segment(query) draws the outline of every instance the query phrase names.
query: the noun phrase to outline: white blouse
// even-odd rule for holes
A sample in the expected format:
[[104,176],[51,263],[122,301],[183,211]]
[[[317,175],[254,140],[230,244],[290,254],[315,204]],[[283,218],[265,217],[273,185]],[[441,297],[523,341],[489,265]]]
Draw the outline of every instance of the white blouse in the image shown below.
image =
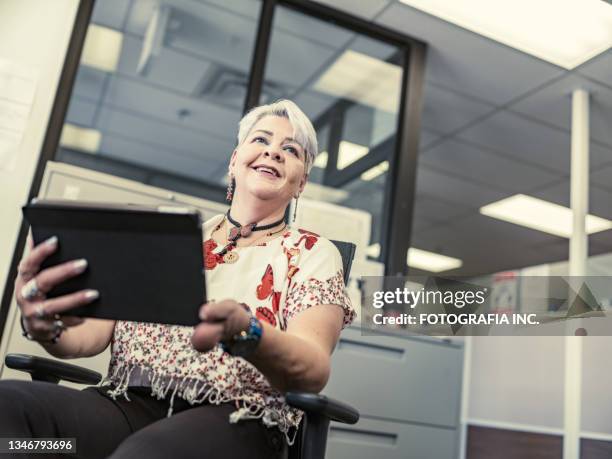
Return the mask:
[[[171,416],[174,398],[176,394],[191,404],[235,402],[237,409],[230,416],[229,422],[234,423],[245,419],[260,418],[267,427],[276,426],[285,434],[289,445],[293,443],[303,412],[287,405],[281,392],[271,387],[264,375],[247,360],[224,353],[218,345],[208,352],[199,352],[192,347],[190,340],[195,327],[134,322],[117,321],[111,343],[111,359],[107,375],[99,386],[112,382],[116,389],[107,391],[114,398],[121,394],[129,401],[126,391],[129,386],[148,385],[158,399],[165,398],[172,389],[168,416]],[[231,299],[244,304],[260,319],[284,332],[292,318],[313,305],[338,305],[344,312],[343,329],[355,319],[355,313],[345,289],[340,251],[328,240],[306,230],[288,228],[277,237],[257,245],[230,249],[240,255],[235,263],[228,264],[217,253],[223,248],[210,238],[212,231],[223,220],[223,215],[217,215],[204,224],[204,253],[206,276],[207,298],[216,300]]]

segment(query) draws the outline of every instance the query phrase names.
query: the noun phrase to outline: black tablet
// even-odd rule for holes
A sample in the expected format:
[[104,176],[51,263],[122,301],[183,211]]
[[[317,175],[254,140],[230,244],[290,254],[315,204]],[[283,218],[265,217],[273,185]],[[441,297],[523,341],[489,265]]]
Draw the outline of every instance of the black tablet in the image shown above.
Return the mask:
[[58,236],[58,250],[46,260],[41,269],[66,261],[84,258],[89,262],[84,273],[55,287],[47,296],[51,298],[84,289],[97,289],[101,296],[92,303],[66,311],[66,315],[130,321],[149,322],[192,326],[199,323],[198,312],[206,297],[205,292],[201,216],[197,210],[177,207],[148,207],[63,201],[35,200],[22,208],[25,218],[31,227],[34,243],[38,244],[53,236]]

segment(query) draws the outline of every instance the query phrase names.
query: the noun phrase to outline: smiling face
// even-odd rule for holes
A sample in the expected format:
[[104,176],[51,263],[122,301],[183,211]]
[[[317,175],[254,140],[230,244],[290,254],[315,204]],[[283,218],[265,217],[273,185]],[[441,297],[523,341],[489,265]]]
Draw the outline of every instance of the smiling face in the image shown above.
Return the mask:
[[236,182],[235,194],[249,193],[263,200],[277,200],[285,205],[293,198],[302,192],[307,178],[305,174],[305,152],[302,146],[292,138],[294,129],[287,118],[276,116],[265,116],[255,124],[245,139],[232,154],[229,171],[235,178]]

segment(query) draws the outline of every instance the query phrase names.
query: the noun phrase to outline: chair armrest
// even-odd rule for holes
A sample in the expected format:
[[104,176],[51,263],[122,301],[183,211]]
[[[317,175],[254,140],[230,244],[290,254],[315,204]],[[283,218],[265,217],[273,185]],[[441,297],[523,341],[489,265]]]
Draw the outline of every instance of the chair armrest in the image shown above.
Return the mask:
[[358,411],[349,405],[333,399],[329,398],[325,395],[301,392],[287,392],[285,395],[286,402],[292,407],[297,408],[310,414],[318,414],[326,417],[334,421],[349,424],[355,424],[359,419],[360,415]]
[[80,384],[97,384],[103,379],[100,373],[75,365],[47,358],[23,354],[7,354],[5,358],[5,365],[9,368],[30,373],[32,380],[44,381],[57,383],[62,380]]

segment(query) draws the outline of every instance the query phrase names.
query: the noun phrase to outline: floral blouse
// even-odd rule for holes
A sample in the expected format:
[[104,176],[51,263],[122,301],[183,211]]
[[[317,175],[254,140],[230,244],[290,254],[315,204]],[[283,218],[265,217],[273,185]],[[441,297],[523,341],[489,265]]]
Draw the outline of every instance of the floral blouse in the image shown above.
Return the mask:
[[[235,402],[237,409],[230,415],[229,422],[258,418],[268,427],[276,426],[284,433],[289,444],[293,443],[303,412],[287,405],[281,392],[271,387],[268,381],[258,369],[245,359],[227,354],[218,346],[207,352],[199,352],[191,346],[191,336],[195,327],[135,322],[117,321],[111,343],[111,358],[107,376],[99,385],[112,382],[115,388],[107,392],[114,398],[121,394],[129,401],[126,391],[130,385],[151,385],[153,395],[160,399],[172,391],[167,416],[171,416],[175,394],[193,404],[205,402],[214,403]],[[336,247],[328,240],[306,230],[288,228],[276,238],[252,246],[232,248],[240,256],[235,263],[229,264],[217,253],[222,249],[211,237],[212,230],[223,220],[223,215],[217,215],[204,224],[204,252],[207,298],[219,300],[230,298],[245,304],[259,319],[282,331],[286,330],[292,318],[313,305],[324,304],[337,305],[344,310],[343,329],[355,319],[355,313],[345,289],[341,256]]]

